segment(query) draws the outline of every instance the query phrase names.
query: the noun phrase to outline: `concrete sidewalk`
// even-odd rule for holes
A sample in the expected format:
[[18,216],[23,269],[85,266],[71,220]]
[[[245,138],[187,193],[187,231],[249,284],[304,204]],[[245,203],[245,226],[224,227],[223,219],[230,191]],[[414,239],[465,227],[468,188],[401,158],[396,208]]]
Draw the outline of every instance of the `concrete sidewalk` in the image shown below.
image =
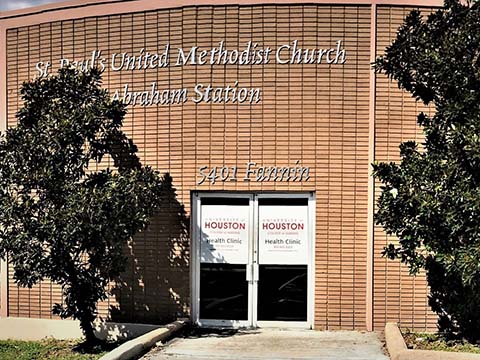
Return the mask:
[[170,344],[153,350],[141,359],[146,360],[226,360],[230,359],[255,360],[276,359],[331,360],[335,359],[342,360],[385,360],[389,358],[383,353],[381,341],[375,333],[344,331],[333,332],[298,330],[257,329],[253,330],[207,332],[189,335],[183,338],[174,339]]

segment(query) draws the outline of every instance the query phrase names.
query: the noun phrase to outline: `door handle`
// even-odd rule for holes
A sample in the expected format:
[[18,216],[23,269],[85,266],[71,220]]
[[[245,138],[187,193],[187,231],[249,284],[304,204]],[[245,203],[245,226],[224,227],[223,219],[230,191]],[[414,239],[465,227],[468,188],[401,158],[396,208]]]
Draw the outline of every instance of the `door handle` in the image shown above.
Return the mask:
[[258,283],[259,279],[259,265],[258,263],[256,264],[252,264],[253,272],[252,270],[253,274],[253,281],[257,281]]
[[253,281],[253,273],[252,264],[246,264],[246,281],[250,282]]
[[259,269],[258,264],[252,264],[252,272],[253,281],[258,281],[258,277]]
[[259,265],[257,264],[247,264],[246,267],[246,281],[250,281],[248,282],[254,281],[258,281],[259,279]]

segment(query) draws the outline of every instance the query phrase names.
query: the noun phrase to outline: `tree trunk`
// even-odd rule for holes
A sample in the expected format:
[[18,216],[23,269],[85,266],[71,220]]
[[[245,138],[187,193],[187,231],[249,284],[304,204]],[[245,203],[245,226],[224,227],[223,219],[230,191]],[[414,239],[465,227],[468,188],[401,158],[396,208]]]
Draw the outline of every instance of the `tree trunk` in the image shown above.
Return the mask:
[[91,345],[95,344],[99,342],[99,339],[95,336],[94,329],[92,322],[86,319],[80,319],[80,326],[85,337],[85,342],[90,345]]

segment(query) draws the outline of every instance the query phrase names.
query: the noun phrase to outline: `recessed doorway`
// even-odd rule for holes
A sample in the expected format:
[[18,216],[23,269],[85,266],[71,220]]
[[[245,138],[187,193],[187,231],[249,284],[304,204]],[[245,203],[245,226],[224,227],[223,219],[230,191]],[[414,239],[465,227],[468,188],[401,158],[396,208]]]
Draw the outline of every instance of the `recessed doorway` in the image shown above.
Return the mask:
[[314,199],[313,194],[291,194],[281,193],[261,194],[229,193],[193,193],[192,268],[192,317],[195,323],[202,326],[241,327],[289,327],[312,328],[313,322],[313,273]]

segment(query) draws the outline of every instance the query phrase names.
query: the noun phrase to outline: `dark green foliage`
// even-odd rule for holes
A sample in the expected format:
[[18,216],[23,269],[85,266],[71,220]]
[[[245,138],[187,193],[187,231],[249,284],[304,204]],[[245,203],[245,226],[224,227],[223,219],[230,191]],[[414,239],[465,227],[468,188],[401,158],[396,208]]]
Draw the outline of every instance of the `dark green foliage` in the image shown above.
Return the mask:
[[453,337],[463,337],[473,342],[480,340],[480,5],[476,2],[463,5],[455,0],[445,1],[445,9],[436,11],[424,19],[418,11],[413,11],[399,30],[395,41],[376,62],[376,71],[382,72],[398,82],[399,87],[408,91],[418,100],[434,105],[436,110],[432,117],[422,113],[418,115],[418,124],[424,129],[425,141],[420,148],[413,142],[403,143],[400,147],[401,160],[400,164],[388,163],[374,164],[374,174],[383,184],[375,223],[383,225],[387,233],[396,235],[399,239],[399,245],[390,245],[384,249],[384,255],[392,259],[397,258],[409,266],[412,274],[416,274],[420,269],[425,269],[430,290],[429,304],[439,316],[439,329]]
[[[53,312],[64,318],[72,317],[79,320],[87,341],[95,341],[92,326],[97,314],[97,302],[106,298],[106,285],[120,274],[126,263],[122,247],[133,235],[146,226],[150,216],[159,204],[162,183],[158,173],[147,167],[142,167],[136,154],[137,149],[121,130],[125,110],[123,105],[110,99],[108,93],[100,88],[101,78],[97,69],[82,73],[72,69],[62,69],[56,76],[40,78],[24,84],[21,91],[25,106],[17,113],[18,126],[9,129],[0,140],[0,255],[13,265],[15,281],[20,285],[30,287],[44,279],[49,279],[63,287],[64,303],[54,305]],[[94,172],[101,160],[112,162],[114,167]]]

